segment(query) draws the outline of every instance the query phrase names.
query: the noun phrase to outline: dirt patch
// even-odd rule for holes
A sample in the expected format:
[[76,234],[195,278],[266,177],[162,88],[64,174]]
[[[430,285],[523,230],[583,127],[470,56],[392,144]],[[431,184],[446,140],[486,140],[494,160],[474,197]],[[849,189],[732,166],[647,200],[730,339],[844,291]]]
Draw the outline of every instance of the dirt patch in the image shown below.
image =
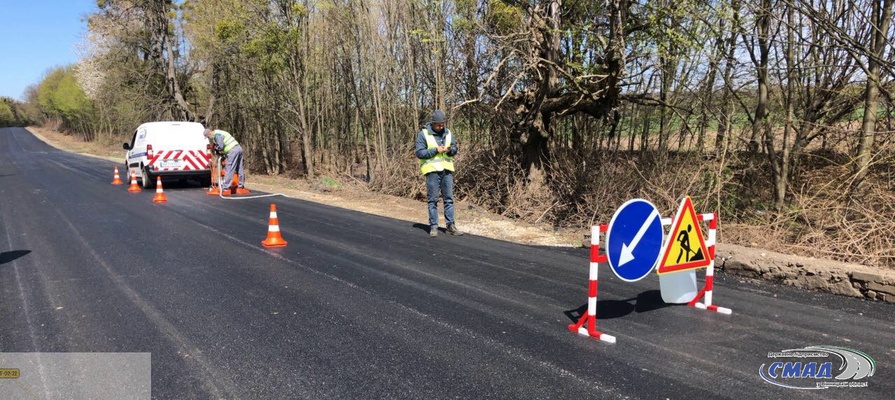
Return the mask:
[[[761,248],[718,243],[716,258],[718,268],[730,274],[771,281],[790,286],[882,301],[895,302],[895,271],[829,260],[801,257],[769,251]],[[250,175],[247,187],[271,193],[281,193],[299,199],[422,224],[427,224],[426,204],[421,201],[373,192],[357,182],[340,183],[323,176],[311,182],[306,179],[292,179],[281,176]],[[471,234],[528,245],[579,247],[589,245],[589,232],[572,229],[557,230],[550,226],[530,224],[501,216],[469,202],[461,201],[456,204],[457,224],[464,231]],[[86,143],[77,138],[47,129],[28,127],[29,131],[42,140],[59,149],[97,157],[118,163],[123,163],[124,152],[118,143]],[[586,266],[586,260],[582,260],[582,265]]]
[[815,290],[837,294],[895,303],[895,271],[861,265],[808,257],[802,257],[730,244],[718,243],[715,261],[719,269],[731,274],[764,280],[804,289]]

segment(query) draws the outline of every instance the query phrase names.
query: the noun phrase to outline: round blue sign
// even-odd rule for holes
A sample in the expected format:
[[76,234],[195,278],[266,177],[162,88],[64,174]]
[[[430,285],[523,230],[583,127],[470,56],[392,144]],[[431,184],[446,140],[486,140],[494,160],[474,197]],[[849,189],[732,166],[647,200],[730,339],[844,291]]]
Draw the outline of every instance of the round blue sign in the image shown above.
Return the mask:
[[630,282],[637,281],[647,276],[659,261],[663,243],[664,231],[661,224],[661,218],[657,209],[652,203],[643,199],[632,199],[623,204],[615,213],[609,225],[606,239],[607,247],[606,251],[611,269],[620,279]]

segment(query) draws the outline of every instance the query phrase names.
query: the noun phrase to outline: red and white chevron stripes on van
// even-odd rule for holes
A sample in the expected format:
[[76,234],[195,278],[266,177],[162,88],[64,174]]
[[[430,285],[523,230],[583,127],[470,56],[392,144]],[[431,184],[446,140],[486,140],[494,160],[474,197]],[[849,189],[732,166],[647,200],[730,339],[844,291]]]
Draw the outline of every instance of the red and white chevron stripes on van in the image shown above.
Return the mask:
[[150,160],[148,165],[152,167],[157,171],[184,171],[209,169],[211,154],[205,151],[187,150],[189,151],[177,150],[162,150],[156,152]]

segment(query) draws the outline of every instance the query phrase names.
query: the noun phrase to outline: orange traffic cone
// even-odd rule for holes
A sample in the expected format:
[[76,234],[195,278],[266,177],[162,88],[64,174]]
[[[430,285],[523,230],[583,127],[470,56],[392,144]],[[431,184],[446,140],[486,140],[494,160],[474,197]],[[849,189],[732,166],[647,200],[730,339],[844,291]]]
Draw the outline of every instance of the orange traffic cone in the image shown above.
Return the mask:
[[153,202],[156,203],[163,203],[167,202],[167,200],[166,196],[163,191],[161,178],[157,176],[157,187],[155,197],[153,198]]
[[131,181],[129,186],[127,190],[129,192],[136,193],[141,191],[141,188],[137,183],[136,173],[131,172]]
[[[233,178],[230,183],[230,186],[226,187],[223,191],[222,195],[227,196],[241,194],[239,195],[246,194],[250,194],[251,192],[244,188],[239,187],[239,174],[234,174]],[[214,192],[215,196],[221,192]]]
[[117,167],[118,166],[115,166],[114,171],[114,178],[111,184],[116,185],[120,185],[124,184],[119,175],[119,171]]
[[270,209],[269,226],[267,238],[260,243],[266,247],[279,247],[286,246],[287,242],[282,238],[279,227],[277,213],[275,204],[271,204]]
[[240,178],[239,174],[234,174],[233,184],[235,188],[233,189],[233,193],[236,194],[249,194],[252,193],[248,190],[244,188],[239,187],[240,182]]
[[[234,174],[232,179],[227,188],[223,189],[223,195],[226,196],[238,194],[244,194],[238,192],[239,177],[238,174]],[[222,170],[222,176],[225,176],[225,171]]]

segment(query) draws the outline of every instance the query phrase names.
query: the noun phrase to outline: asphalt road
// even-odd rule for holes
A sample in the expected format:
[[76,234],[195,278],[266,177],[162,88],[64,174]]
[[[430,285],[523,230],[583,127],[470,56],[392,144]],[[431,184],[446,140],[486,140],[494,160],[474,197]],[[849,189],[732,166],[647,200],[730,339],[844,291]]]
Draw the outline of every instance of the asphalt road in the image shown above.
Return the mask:
[[[729,316],[682,306],[666,306],[659,301],[656,275],[634,283],[621,282],[601,265],[597,327],[619,340],[612,345],[568,332],[566,325],[587,300],[588,254],[585,249],[557,249],[525,246],[474,236],[428,238],[424,226],[288,198],[231,201],[205,195],[203,188],[172,184],[166,186],[167,204],[152,204],[153,191],[129,194],[123,186],[111,186],[113,162],[56,151],[20,128],[3,128],[0,137],[0,352],[151,352],[153,398],[462,398],[466,399],[645,398],[650,399],[891,398],[895,386],[895,306],[765,284],[746,283],[720,273],[716,278],[715,304],[734,309]],[[867,387],[796,390],[771,385],[758,376],[761,365],[772,362],[767,353],[813,345],[841,346],[864,352],[876,362],[876,374],[866,379]],[[276,202],[286,248],[264,249],[270,202]],[[422,203],[417,218],[423,222],[425,212]]]

